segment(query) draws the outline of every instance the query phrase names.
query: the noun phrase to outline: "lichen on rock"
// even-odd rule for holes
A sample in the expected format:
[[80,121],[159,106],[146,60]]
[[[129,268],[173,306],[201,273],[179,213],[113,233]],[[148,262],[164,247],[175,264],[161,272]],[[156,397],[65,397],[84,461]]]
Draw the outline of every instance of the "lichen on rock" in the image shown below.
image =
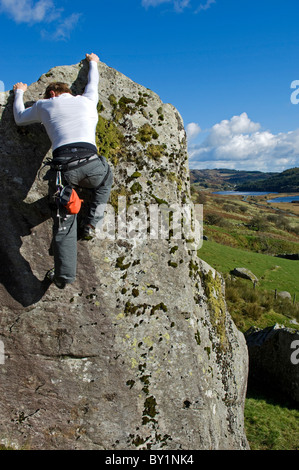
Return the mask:
[[[43,283],[44,274],[53,262],[49,249],[51,242],[51,222],[47,199],[46,169],[41,169],[44,161],[51,156],[50,143],[42,126],[16,127],[12,113],[13,95],[8,92],[0,94],[1,102],[0,152],[2,181],[1,232],[1,281],[2,313],[0,321],[0,336],[5,348],[5,364],[1,366],[0,443],[13,443],[14,448],[52,449],[248,449],[243,420],[248,361],[245,340],[236,328],[226,308],[220,276],[191,250],[187,237],[176,238],[176,232],[170,229],[167,238],[156,237],[145,228],[145,237],[138,237],[136,222],[150,222],[150,208],[158,206],[162,218],[170,217],[171,208],[191,203],[186,136],[182,119],[173,105],[162,103],[157,95],[104,64],[99,63],[100,75],[97,138],[98,150],[107,157],[113,169],[114,181],[108,209],[116,219],[116,228],[125,210],[129,229],[125,236],[98,238],[88,244],[78,242],[78,269],[76,282],[62,291]],[[30,104],[42,97],[45,88],[50,81],[66,81],[75,93],[82,93],[87,79],[87,63],[54,68],[29,87],[24,100]]]

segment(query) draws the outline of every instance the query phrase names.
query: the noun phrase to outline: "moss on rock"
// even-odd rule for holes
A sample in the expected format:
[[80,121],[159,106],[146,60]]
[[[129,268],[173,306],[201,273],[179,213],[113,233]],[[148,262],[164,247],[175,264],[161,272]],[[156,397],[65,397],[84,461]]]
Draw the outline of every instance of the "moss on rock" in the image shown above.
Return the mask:
[[124,157],[126,153],[125,146],[125,138],[121,131],[117,127],[114,122],[106,119],[99,115],[98,123],[96,129],[96,141],[99,154],[104,156],[115,166],[117,165],[120,157]]
[[203,274],[202,272],[203,285],[207,300],[210,313],[210,317],[212,326],[215,330],[219,341],[219,346],[221,350],[225,350],[228,345],[228,340],[226,332],[226,307],[224,295],[222,289],[222,285],[220,275],[216,272],[214,278],[212,271],[207,272],[209,273]]
[[146,156],[152,159],[157,161],[160,160],[165,153],[165,145],[157,145],[151,144],[147,147],[146,152]]
[[159,136],[155,129],[149,124],[147,123],[140,127],[136,137],[136,139],[144,145],[153,139],[157,139]]

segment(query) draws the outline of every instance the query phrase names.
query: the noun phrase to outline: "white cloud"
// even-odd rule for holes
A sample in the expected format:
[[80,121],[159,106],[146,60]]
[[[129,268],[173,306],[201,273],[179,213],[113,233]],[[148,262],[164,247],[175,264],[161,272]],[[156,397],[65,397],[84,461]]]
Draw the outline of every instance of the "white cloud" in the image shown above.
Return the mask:
[[0,0],[0,11],[7,14],[17,23],[37,23],[51,20],[51,21],[59,15],[59,11],[55,11],[55,7],[52,0],[41,0],[34,2],[31,0]]
[[196,11],[196,13],[200,12],[201,11],[205,11],[211,7],[211,5],[216,3],[216,0],[207,0],[204,4],[200,4]]
[[30,25],[41,23],[53,23],[55,20],[58,24],[54,33],[50,34],[44,31],[41,31],[43,37],[59,40],[68,38],[72,29],[75,27],[81,15],[82,14],[74,13],[67,17],[63,17],[63,8],[57,8],[52,0],[40,0],[36,1],[30,0],[0,0],[0,13],[6,14],[17,23],[26,23]]
[[224,120],[219,123],[214,125],[211,130],[209,138],[209,142],[211,146],[220,145],[228,140],[240,134],[247,134],[258,131],[260,128],[260,124],[252,122],[248,117],[247,113],[243,113],[239,116],[232,117],[230,121],[228,120]]
[[[179,12],[183,12],[186,8],[194,8],[196,7],[192,5],[192,0],[142,0],[142,6],[146,8],[151,7],[156,7],[162,4],[167,3],[171,3],[173,6],[175,11]],[[213,3],[216,3],[216,0],[206,0],[206,3],[202,4],[200,4],[194,12],[197,13],[200,11],[206,10],[210,8]],[[195,5],[195,0],[194,3]]]
[[181,12],[185,10],[184,9],[190,6],[190,0],[174,0],[174,8],[177,12]]
[[213,126],[205,140],[199,144],[193,144],[189,146],[190,168],[194,169],[207,168],[221,168],[256,170],[263,171],[282,171],[290,167],[299,166],[299,129],[286,133],[272,134],[269,130],[261,131],[261,125],[250,120],[247,114],[244,113],[239,116],[234,116],[229,120],[224,120]]
[[190,123],[186,126],[186,130],[187,136],[189,141],[194,139],[198,136],[201,131],[201,130],[200,126],[196,123]]
[[59,24],[55,32],[49,36],[55,40],[64,40],[69,39],[71,31],[74,29],[78,22],[82,14],[74,13],[73,14],[66,18],[64,20],[61,24]]
[[151,6],[155,7],[158,6],[163,3],[168,3],[173,1],[171,0],[142,0],[142,7],[143,5],[146,9],[147,8]]

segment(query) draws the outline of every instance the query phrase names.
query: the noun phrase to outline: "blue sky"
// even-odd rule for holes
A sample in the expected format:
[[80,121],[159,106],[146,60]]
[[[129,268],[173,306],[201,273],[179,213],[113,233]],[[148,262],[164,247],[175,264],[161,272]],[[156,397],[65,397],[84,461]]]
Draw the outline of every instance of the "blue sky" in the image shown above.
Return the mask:
[[96,52],[103,62],[157,93],[164,102],[172,103],[182,115],[188,136],[190,168],[228,168],[267,171],[282,171],[299,165],[299,104],[295,104],[299,96],[299,82],[291,89],[291,84],[299,79],[299,2],[291,0],[89,0],[85,2],[76,0],[0,0],[1,53],[0,58],[0,88],[10,89],[18,81],[33,83],[53,66],[74,64],[84,58],[86,52]]

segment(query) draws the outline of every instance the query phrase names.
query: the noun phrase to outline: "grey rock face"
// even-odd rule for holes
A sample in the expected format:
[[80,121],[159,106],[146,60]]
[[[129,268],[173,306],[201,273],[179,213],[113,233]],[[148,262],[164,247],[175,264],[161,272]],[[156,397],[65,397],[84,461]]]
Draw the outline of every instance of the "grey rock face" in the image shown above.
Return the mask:
[[[1,420],[0,425],[0,442],[17,448],[50,449],[248,449],[244,431],[243,414],[248,368],[247,347],[243,336],[235,327],[225,305],[222,279],[212,268],[199,259],[187,238],[175,238],[174,233],[163,239],[122,237],[98,238],[89,243],[78,242],[78,274],[76,282],[62,291],[43,282],[45,273],[53,264],[50,248],[52,223],[48,207],[46,169],[40,170],[45,159],[51,157],[49,140],[42,126],[16,127],[12,113],[13,95],[0,92],[1,116],[0,140],[1,174],[1,300],[0,339],[4,347],[5,361],[0,367]],[[119,215],[118,196],[125,198],[128,212],[132,204],[163,205],[162,217],[169,204],[190,204],[188,160],[183,122],[177,110],[169,104],[163,104],[157,95],[101,63],[98,139],[100,152],[106,153],[114,169],[114,183],[108,212]],[[81,93],[86,83],[87,66],[83,64],[54,68],[29,87],[24,99],[30,103],[42,97],[46,86],[51,81],[66,81],[76,93]],[[134,222],[134,213],[127,218]]]
[[299,403],[299,331],[282,327],[277,324],[272,327],[269,327],[262,330],[253,328],[247,331],[245,335],[247,342],[249,353],[250,369],[250,378],[257,381],[270,389],[276,389],[293,400]]

